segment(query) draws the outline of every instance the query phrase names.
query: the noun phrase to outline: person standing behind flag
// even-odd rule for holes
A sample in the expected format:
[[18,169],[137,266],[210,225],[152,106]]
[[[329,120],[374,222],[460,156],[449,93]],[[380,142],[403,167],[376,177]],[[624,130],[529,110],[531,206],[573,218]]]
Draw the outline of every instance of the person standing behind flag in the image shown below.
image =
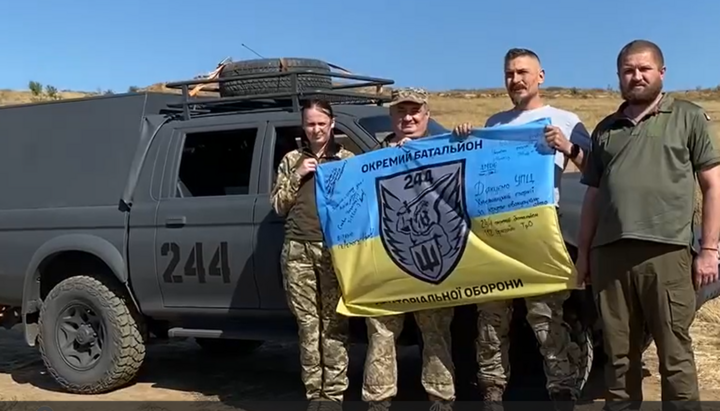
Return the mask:
[[[431,411],[450,411],[455,398],[454,373],[451,350],[451,334],[450,329],[453,316],[453,307],[418,311],[413,313],[414,317],[423,339],[422,365],[421,382],[432,402]],[[389,409],[392,399],[397,393],[397,373],[396,342],[403,328],[405,314],[377,317],[368,317],[366,321],[369,342],[366,356],[362,394],[362,400],[369,403],[372,411],[381,411]],[[429,136],[427,128],[430,116],[427,91],[417,88],[393,89],[390,110],[393,132],[382,141],[379,148],[400,146],[411,140]]]
[[[562,174],[570,160],[581,172],[591,146],[590,135],[576,114],[545,104],[538,89],[545,79],[538,55],[529,49],[512,48],[507,52],[504,59],[505,85],[514,106],[511,110],[495,113],[486,122],[485,127],[508,124],[521,124],[544,118],[550,118],[552,125],[546,128],[545,139],[549,146],[557,150],[555,161],[555,202],[558,207]],[[577,384],[578,369],[569,356],[568,348],[571,343],[570,334],[563,318],[563,304],[570,294],[569,290],[524,299],[527,309],[527,319],[537,338],[544,361],[547,386],[551,399],[555,401],[557,406],[566,405],[571,407],[580,394]],[[485,403],[500,403],[509,378],[509,332],[512,315],[512,299],[478,304],[478,337],[476,343],[479,384]],[[452,130],[457,136],[466,137],[471,133],[472,123],[463,123]]]
[[284,242],[281,254],[281,267],[289,308],[296,318],[299,330],[299,342],[301,365],[301,375],[306,391],[306,398],[313,403],[321,401],[320,409],[329,404],[328,409],[339,409],[348,386],[348,319],[335,311],[341,294],[329,251],[325,246],[316,208],[314,172],[319,163],[342,160],[351,157],[353,153],[343,148],[334,138],[334,114],[330,104],[322,100],[311,100],[304,103],[302,110],[302,120],[305,137],[302,148],[291,151],[284,156],[278,168],[277,179],[270,198],[272,207],[278,215],[286,217]]

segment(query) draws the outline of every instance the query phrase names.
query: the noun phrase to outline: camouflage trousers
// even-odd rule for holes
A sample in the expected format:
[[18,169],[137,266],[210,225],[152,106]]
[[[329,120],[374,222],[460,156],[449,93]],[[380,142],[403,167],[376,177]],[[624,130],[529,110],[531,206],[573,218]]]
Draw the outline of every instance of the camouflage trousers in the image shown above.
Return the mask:
[[[555,293],[526,298],[527,315],[526,319],[533,330],[540,347],[540,351],[544,359],[544,366],[547,382],[546,387],[549,392],[568,391],[575,399],[579,394],[576,384],[578,370],[569,356],[570,339],[569,328],[565,323],[563,317],[563,303],[569,296],[569,292],[563,291]],[[512,315],[512,299],[478,304],[478,336],[476,342],[476,351],[478,366],[478,381],[482,389],[497,388],[504,390],[510,375],[509,352],[509,332]]]
[[301,377],[305,387],[307,399],[327,399],[341,402],[348,385],[347,373],[349,360],[348,349],[348,325],[347,318],[337,313],[336,309],[340,296],[339,286],[329,253],[321,243],[286,240],[283,246],[281,261],[284,285],[289,307],[297,321],[299,332],[299,342],[301,369]]
[[[448,401],[455,400],[454,373],[451,349],[451,325],[454,313],[453,308],[444,308],[413,312],[414,317],[422,336],[423,342],[421,383],[429,395]],[[366,356],[362,394],[362,400],[366,402],[390,400],[397,395],[397,386],[398,378],[396,352],[396,342],[404,326],[405,314],[366,318],[369,343]]]

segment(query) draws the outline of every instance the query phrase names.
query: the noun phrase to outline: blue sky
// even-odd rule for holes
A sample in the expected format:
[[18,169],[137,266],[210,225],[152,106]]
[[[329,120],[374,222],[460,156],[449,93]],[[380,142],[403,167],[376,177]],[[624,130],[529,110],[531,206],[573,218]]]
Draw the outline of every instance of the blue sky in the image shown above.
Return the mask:
[[25,89],[30,79],[62,89],[126,91],[130,85],[143,86],[159,82],[187,79],[213,69],[218,61],[230,55],[234,60],[257,58],[240,44],[245,44],[265,57],[317,57],[361,74],[393,78],[398,86],[422,86],[431,90],[502,87],[502,56],[509,47],[528,47],[539,53],[546,71],[546,86],[589,87],[617,86],[614,63],[619,48],[632,39],[645,38],[657,42],[665,52],[667,67],[666,89],[692,89],[698,86],[713,87],[720,84],[720,23],[720,2],[708,0],[643,0],[625,1],[549,0],[545,2],[526,0],[503,1],[479,0],[372,0],[345,2],[341,0],[219,0],[208,2],[181,0],[75,0],[67,1],[33,0],[14,2],[5,0],[0,8],[3,19],[0,29],[0,89]]

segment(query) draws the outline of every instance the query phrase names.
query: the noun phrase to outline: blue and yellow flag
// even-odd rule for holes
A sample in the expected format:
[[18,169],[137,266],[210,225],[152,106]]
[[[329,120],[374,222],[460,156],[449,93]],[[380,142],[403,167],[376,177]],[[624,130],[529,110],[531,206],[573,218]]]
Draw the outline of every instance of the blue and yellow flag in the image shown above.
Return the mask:
[[544,142],[543,131],[549,120],[543,119],[526,124],[477,129],[466,140],[446,134],[415,140],[401,147],[385,148],[340,161],[322,164],[316,170],[317,205],[322,228],[342,290],[338,312],[350,316],[376,316],[411,312],[423,309],[463,305],[501,299],[533,296],[577,287],[575,269],[564,243],[554,202],[554,151]]

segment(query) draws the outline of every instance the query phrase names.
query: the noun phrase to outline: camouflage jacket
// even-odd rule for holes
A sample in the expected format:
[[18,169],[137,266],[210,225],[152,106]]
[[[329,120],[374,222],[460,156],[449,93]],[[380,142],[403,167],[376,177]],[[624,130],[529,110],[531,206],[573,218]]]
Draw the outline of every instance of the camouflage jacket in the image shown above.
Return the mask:
[[[277,214],[283,217],[287,216],[290,210],[295,203],[296,196],[301,184],[302,179],[296,171],[301,164],[301,159],[308,157],[317,157],[307,148],[303,147],[288,152],[282,159],[277,171],[276,181],[270,197],[271,205]],[[330,155],[326,155],[322,158],[318,159],[320,163],[345,159],[353,156],[354,154],[340,145],[336,143],[336,150]]]

